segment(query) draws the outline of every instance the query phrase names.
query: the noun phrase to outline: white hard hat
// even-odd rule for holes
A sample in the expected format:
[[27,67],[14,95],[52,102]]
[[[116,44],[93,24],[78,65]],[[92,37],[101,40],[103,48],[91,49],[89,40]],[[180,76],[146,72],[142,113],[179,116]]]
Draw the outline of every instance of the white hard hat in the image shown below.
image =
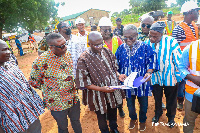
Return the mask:
[[106,17],[102,17],[99,21],[98,27],[99,26],[113,26],[113,25],[110,19]]
[[191,11],[193,9],[198,9],[199,8],[196,2],[192,1],[188,1],[184,3],[181,8],[181,13]]
[[85,23],[84,19],[82,18],[78,18],[77,20],[76,18],[75,24],[84,23]]

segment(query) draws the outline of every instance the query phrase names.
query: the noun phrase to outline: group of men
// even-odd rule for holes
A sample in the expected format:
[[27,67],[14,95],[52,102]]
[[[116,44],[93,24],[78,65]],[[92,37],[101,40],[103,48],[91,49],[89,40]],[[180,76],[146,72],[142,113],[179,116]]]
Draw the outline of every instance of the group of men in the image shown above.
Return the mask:
[[[121,118],[125,116],[123,109],[123,99],[126,97],[130,120],[129,129],[134,129],[137,123],[138,117],[136,113],[135,101],[137,96],[140,105],[139,118],[139,131],[145,131],[148,105],[148,96],[154,95],[155,103],[155,115],[152,119],[152,123],[157,123],[162,115],[162,105],[163,89],[166,99],[166,105],[168,122],[168,126],[172,129],[175,125],[174,117],[175,119],[177,104],[177,94],[178,96],[178,103],[184,102],[184,85],[185,87],[185,116],[183,122],[188,124],[182,128],[185,133],[193,132],[195,123],[198,113],[191,111],[193,93],[200,88],[200,66],[199,61],[200,57],[200,49],[198,37],[198,28],[193,21],[197,20],[199,8],[195,2],[186,2],[182,7],[181,12],[183,12],[184,20],[176,26],[170,17],[173,12],[168,12],[169,20],[165,22],[159,21],[154,24],[154,19],[150,16],[143,16],[141,23],[141,28],[137,29],[133,24],[122,26],[120,17],[116,20],[117,26],[112,35],[112,23],[110,19],[106,17],[102,17],[99,22],[100,32],[96,31],[87,32],[85,29],[85,22],[83,18],[78,18],[75,23],[79,31],[76,35],[72,35],[69,24],[62,22],[57,25],[58,33],[52,33],[45,36],[45,43],[40,46],[38,52],[39,56],[33,63],[29,81],[27,81],[24,75],[18,67],[16,63],[11,59],[9,48],[5,42],[0,39],[0,89],[0,111],[1,123],[0,132],[41,133],[41,125],[38,117],[44,112],[44,106],[51,110],[51,114],[58,124],[58,133],[68,133],[68,116],[70,119],[72,127],[75,133],[82,133],[82,129],[80,121],[80,102],[77,89],[82,90],[82,101],[84,105],[88,105],[89,110],[95,112],[97,116],[99,128],[102,133],[119,133],[117,122],[117,107]],[[132,72],[137,72],[137,77],[142,76],[146,81],[137,88],[127,89],[115,89],[122,84],[125,80]],[[32,87],[40,89],[43,95],[43,102],[36,92]],[[107,119],[109,122],[109,128],[107,124]]]

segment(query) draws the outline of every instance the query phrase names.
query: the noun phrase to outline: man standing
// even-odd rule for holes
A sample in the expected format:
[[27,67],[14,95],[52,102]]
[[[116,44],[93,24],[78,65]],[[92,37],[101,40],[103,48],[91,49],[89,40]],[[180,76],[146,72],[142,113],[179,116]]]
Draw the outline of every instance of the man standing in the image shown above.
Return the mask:
[[21,54],[19,55],[22,56],[24,55],[21,43],[20,44],[19,38],[20,37],[16,36],[15,42],[18,48],[19,52],[17,52]]
[[[113,26],[111,21],[110,19],[106,17],[102,17],[99,22],[100,31],[103,38],[103,45],[104,43],[103,47],[105,47],[111,50],[114,55],[116,51],[119,46],[123,43],[121,39],[119,37],[115,36],[112,36],[114,35],[110,32],[112,31],[111,26]],[[123,117],[121,118],[125,117],[125,114],[123,110],[123,102],[122,104],[117,106],[118,108],[120,117]]]
[[34,45],[34,46],[33,50],[35,47],[37,53],[37,43],[33,36],[30,35],[32,34],[29,34],[28,41],[30,41],[30,43]]
[[[150,76],[152,73],[158,70],[158,66],[156,53],[154,51],[151,47],[143,42],[139,41],[137,41],[137,37],[138,35],[136,26],[135,26],[131,24],[126,26],[125,27],[123,31],[125,43],[119,46],[115,54],[118,62],[119,67],[118,72],[121,74],[125,74],[126,76],[125,77],[130,75],[133,72],[138,72],[137,77],[141,76],[146,77]],[[126,90],[126,96],[127,104],[129,111],[129,116],[131,119],[129,127],[129,129],[133,129],[134,128],[137,121],[137,116],[136,112],[135,103],[136,95],[140,105],[139,117],[140,127],[140,131],[144,131],[146,128],[145,124],[146,122],[147,116],[146,116],[148,104],[148,96],[151,96],[151,91],[150,82],[146,82],[137,88],[129,90]],[[147,80],[148,81],[151,79]]]
[[44,98],[43,99],[46,107],[51,110],[52,115],[57,122],[58,128],[58,133],[68,133],[68,121],[67,116],[70,118],[72,127],[75,133],[81,133],[82,131],[80,120],[80,103],[78,95],[74,83],[73,68],[71,56],[69,52],[67,52],[66,41],[64,37],[57,33],[51,33],[46,38],[47,43],[49,46],[49,50],[41,55],[34,61],[31,72],[29,82],[33,87],[41,89],[43,93]]
[[85,47],[89,47],[87,44],[88,41],[87,37],[88,39],[88,34],[89,34],[85,29],[85,22],[83,18],[78,18],[78,20],[77,18],[75,22],[77,29],[78,27],[78,33],[75,35],[78,36],[79,42],[82,44],[80,45],[85,45]]
[[122,23],[121,18],[117,18],[116,21],[117,26],[113,31],[114,35],[120,37],[121,40],[123,35],[123,30],[124,26],[120,24]]
[[172,18],[173,11],[172,13],[172,11],[168,11],[167,14],[167,20],[165,22],[166,26],[164,31],[164,35],[165,34],[169,36],[172,36],[172,32],[175,26],[176,26],[176,22],[170,18]]
[[175,123],[174,118],[175,118],[176,110],[177,102],[176,104],[177,93],[177,89],[176,85],[177,81],[176,82],[175,71],[179,69],[178,68],[179,61],[181,54],[180,46],[179,45],[175,39],[169,36],[163,36],[163,31],[165,27],[165,23],[163,22],[156,22],[151,26],[149,35],[149,39],[147,42],[155,51],[157,53],[158,63],[160,67],[159,71],[153,73],[152,76],[151,82],[153,86],[153,93],[155,101],[155,115],[152,120],[152,122],[156,123],[159,121],[160,115],[161,117],[163,112],[162,109],[162,103],[163,89],[164,87],[164,91],[166,98],[166,103],[168,122],[170,128],[173,128]]
[[45,32],[45,36],[43,38],[38,44],[38,55],[40,55],[46,51],[47,51],[49,47],[46,41],[46,37],[49,33],[50,32]]
[[69,25],[69,24],[61,22],[57,26],[59,32],[66,40],[67,50],[71,55],[71,56],[73,63],[73,74],[75,78],[76,76],[77,61],[79,57],[85,50],[86,50],[87,46],[81,42],[80,38],[76,36],[71,34],[71,29]]
[[[194,2],[192,1],[188,1],[183,4],[181,10],[181,14],[182,12],[184,16],[184,20],[180,24],[175,27],[172,33],[172,37],[173,37],[177,40],[180,45],[181,50],[183,51],[183,49],[193,41],[197,40],[198,38],[198,27],[195,23],[194,21],[198,19],[199,13],[199,9],[198,5]],[[183,109],[184,94],[185,86],[185,82],[183,79],[182,81],[178,83],[178,98],[177,96],[178,102],[178,109],[181,110]]]
[[199,89],[200,89],[200,61],[199,63],[200,55],[200,49],[199,40],[193,42],[185,48],[181,57],[179,66],[178,66],[180,73],[181,78],[184,80],[186,80],[185,89],[185,116],[183,120],[183,123],[188,125],[184,126],[183,125],[183,129],[184,133],[193,133],[193,131],[195,124],[195,120],[199,114],[192,111],[191,111],[193,95],[196,90]]
[[3,133],[15,133],[13,132],[22,133],[41,133],[41,126],[39,118],[40,115],[44,113],[44,110],[43,103],[40,97],[36,92],[34,89],[32,89],[21,70],[18,67],[15,63],[9,60],[10,56],[10,52],[6,42],[0,40],[0,116],[1,120],[0,125],[0,132]]
[[111,86],[117,86],[118,84],[118,75],[120,80],[121,79],[122,79],[118,72],[117,71],[117,64],[115,57],[109,49],[103,47],[103,38],[100,33],[96,31],[92,31],[89,35],[89,41],[88,43],[90,47],[81,55],[78,61],[77,69],[76,73],[77,77],[76,78],[76,82],[77,88],[81,89],[85,89],[83,91],[83,104],[88,106],[90,110],[90,111],[94,111],[97,115],[98,122],[100,131],[103,133],[109,133],[109,131],[106,119],[106,114],[109,121],[109,125],[112,133],[119,133],[118,129],[116,128],[118,127],[117,122],[117,104],[122,104],[122,102],[124,95],[123,90],[116,89],[112,89]]
[[148,15],[144,15],[142,18],[141,23],[141,28],[138,28],[138,40],[142,41],[146,41],[149,37],[148,38],[150,28],[151,26],[154,22],[154,18],[153,17]]
[[172,37],[173,37],[177,40],[180,45],[181,50],[182,50],[189,44],[193,41],[196,41],[198,38],[198,26],[193,22],[198,20],[199,13],[199,9],[198,5],[194,2],[192,1],[188,1],[183,4],[181,10],[181,14],[182,12],[184,16],[184,20],[175,27],[172,33]]

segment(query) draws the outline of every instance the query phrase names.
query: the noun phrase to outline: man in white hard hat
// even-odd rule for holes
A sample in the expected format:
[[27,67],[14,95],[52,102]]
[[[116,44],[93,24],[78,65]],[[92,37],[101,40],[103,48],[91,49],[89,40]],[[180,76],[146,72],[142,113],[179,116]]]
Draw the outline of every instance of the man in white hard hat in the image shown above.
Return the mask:
[[[123,43],[121,39],[119,37],[115,36],[113,36],[112,32],[111,34],[112,30],[112,27],[113,25],[110,19],[106,17],[102,17],[99,21],[99,25],[98,26],[100,27],[100,31],[103,38],[104,47],[109,48],[115,56],[115,53],[118,47]],[[120,117],[123,117],[121,118],[125,117],[125,113],[124,113],[122,105],[124,105],[122,104],[120,105],[118,105],[117,108],[118,108]]]
[[85,30],[85,20],[82,18],[78,18],[78,20],[77,18],[75,22],[77,29],[78,27],[78,33],[76,34],[78,37],[81,44],[81,45],[85,45],[86,48],[87,46],[87,41],[88,43],[87,37],[89,33]]
[[[193,22],[198,20],[199,13],[199,9],[198,5],[194,2],[192,1],[188,1],[183,4],[181,10],[181,14],[182,12],[184,16],[184,20],[175,27],[172,33],[172,37],[174,37],[178,42],[182,51],[183,51],[183,49],[193,41],[199,40],[198,39],[198,26]],[[183,80],[180,82],[178,82],[178,94],[177,98],[178,102],[177,109],[179,110],[183,110],[184,93],[185,87],[185,81]]]

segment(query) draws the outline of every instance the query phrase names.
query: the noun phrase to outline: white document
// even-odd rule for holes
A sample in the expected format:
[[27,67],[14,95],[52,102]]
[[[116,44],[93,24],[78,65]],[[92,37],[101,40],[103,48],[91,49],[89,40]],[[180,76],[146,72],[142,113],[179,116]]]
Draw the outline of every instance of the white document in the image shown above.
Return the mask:
[[124,81],[124,86],[130,87],[134,88],[136,87],[133,87],[133,81],[134,81],[136,77],[138,72],[132,72]]

